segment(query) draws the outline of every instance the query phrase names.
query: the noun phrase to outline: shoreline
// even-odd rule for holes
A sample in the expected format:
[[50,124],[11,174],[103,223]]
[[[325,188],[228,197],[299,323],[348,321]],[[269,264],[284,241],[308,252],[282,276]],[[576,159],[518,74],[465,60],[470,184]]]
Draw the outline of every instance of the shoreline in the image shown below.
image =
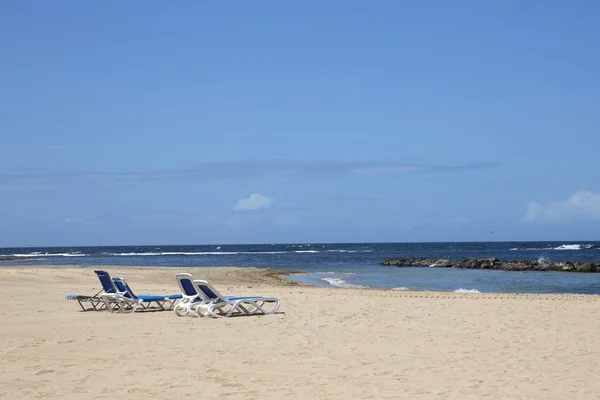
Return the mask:
[[420,298],[460,298],[476,299],[480,298],[495,299],[532,298],[555,300],[570,300],[580,298],[596,299],[600,300],[600,294],[558,293],[511,293],[468,291],[438,291],[409,289],[405,290],[399,290],[392,288],[322,286],[289,279],[285,276],[308,276],[305,272],[273,268],[239,267],[232,266],[224,267],[218,266],[208,267],[204,266],[196,267],[135,266],[117,266],[113,265],[97,266],[51,265],[30,266],[29,265],[0,267],[0,276],[5,272],[33,274],[37,271],[53,271],[56,276],[61,271],[79,271],[88,273],[89,283],[99,287],[99,282],[93,271],[97,269],[105,269],[113,276],[121,276],[127,279],[130,277],[134,280],[145,276],[151,278],[151,282],[155,282],[159,279],[168,282],[167,276],[172,278],[172,287],[178,294],[179,288],[174,277],[178,273],[189,273],[196,277],[200,277],[219,284],[238,285],[245,285],[249,288],[256,287],[263,287],[292,288],[297,287],[325,291],[335,291],[352,292],[359,296],[365,296],[365,291],[369,296]]

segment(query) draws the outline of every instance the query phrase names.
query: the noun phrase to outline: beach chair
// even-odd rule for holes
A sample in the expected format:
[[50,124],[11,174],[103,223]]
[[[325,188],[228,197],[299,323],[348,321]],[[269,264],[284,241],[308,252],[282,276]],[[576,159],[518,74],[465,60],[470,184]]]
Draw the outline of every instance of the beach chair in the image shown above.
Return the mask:
[[115,277],[112,280],[117,290],[118,303],[120,312],[135,312],[140,307],[147,309],[151,307],[152,303],[156,304],[160,310],[171,310],[177,299],[182,299],[182,294],[164,295],[135,295],[128,284],[123,278]]
[[278,299],[258,296],[243,296],[245,297],[222,296],[207,280],[194,280],[193,282],[198,291],[205,295],[205,301],[198,305],[195,310],[200,316],[209,316],[221,318],[225,318],[238,315],[264,315],[273,314],[278,310],[280,303]]
[[[75,294],[66,295],[67,300],[76,300],[79,304],[83,311],[100,311],[108,307],[102,295],[105,294],[109,294],[116,295],[116,289],[110,278],[106,272],[97,270],[95,271],[100,281],[102,286],[101,290],[92,296]],[[104,279],[104,273],[108,276],[108,279]],[[87,307],[83,304],[90,304]]]
[[199,305],[205,302],[206,297],[201,291],[197,290],[194,284],[192,275],[187,273],[180,273],[175,276],[182,292],[182,300],[174,306],[174,311],[177,316],[193,315],[198,316],[195,310]]
[[118,289],[111,278],[109,273],[105,271],[101,270],[94,270],[98,277],[103,287],[103,291],[100,295],[103,300],[105,307],[108,311],[112,312],[120,310],[122,306],[121,302],[119,298],[120,295]]
[[[175,305],[174,310],[175,314],[179,316],[184,316],[188,315],[193,316],[200,316],[197,311],[198,307],[203,304],[211,301],[198,286],[194,281],[194,279],[192,275],[188,273],[180,273],[175,276],[182,291],[182,301]],[[261,296],[256,296],[252,298],[258,298]],[[223,296],[227,299],[229,297]]]

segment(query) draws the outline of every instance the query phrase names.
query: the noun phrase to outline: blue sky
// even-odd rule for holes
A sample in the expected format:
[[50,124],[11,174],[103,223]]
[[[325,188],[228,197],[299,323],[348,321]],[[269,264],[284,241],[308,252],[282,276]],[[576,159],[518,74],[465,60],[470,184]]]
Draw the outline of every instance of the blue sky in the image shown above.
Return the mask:
[[394,241],[600,240],[600,170],[598,162],[600,93],[600,3],[592,0],[568,2],[555,0],[384,1],[356,4],[346,1],[179,2],[147,1],[61,2],[37,1],[5,2],[0,5],[0,104],[0,246]]

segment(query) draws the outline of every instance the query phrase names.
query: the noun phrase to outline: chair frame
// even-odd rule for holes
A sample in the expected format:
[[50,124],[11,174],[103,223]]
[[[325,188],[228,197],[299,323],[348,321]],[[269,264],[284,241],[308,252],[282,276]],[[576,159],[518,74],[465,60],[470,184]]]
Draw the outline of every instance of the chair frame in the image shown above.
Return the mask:
[[[76,300],[84,312],[85,311],[101,311],[107,307],[101,295],[104,290],[101,290],[95,294],[91,296],[83,295],[68,295],[67,298],[69,300]],[[83,303],[89,303],[91,307],[86,308]]]

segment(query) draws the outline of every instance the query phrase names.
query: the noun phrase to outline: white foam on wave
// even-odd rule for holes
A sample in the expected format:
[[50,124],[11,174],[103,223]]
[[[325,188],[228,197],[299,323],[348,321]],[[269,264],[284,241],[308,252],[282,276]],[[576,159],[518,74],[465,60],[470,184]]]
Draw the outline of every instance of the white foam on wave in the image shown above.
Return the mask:
[[87,254],[79,253],[51,253],[31,252],[33,253],[17,254],[13,254],[10,256],[15,257],[67,257],[80,257],[87,256]]
[[406,287],[394,287],[396,288],[392,288],[391,290],[402,291],[409,291],[410,289]]
[[39,256],[43,253],[37,252],[31,252],[33,253],[19,254],[11,254],[8,256],[17,257],[32,257]]
[[456,293],[482,293],[479,290],[475,289],[468,289],[460,288],[453,291]]
[[518,248],[511,248],[508,250],[513,251],[537,251],[552,250],[556,250],[556,248],[550,247],[547,247],[543,248],[522,248],[524,249]]
[[321,278],[322,280],[327,282],[331,285],[335,287],[344,288],[366,288],[366,286],[355,284],[353,284],[341,278]]
[[252,254],[288,254],[292,253],[307,254],[313,254],[326,252],[343,253],[354,253],[359,252],[354,250],[345,250],[342,249],[338,250],[328,250],[324,251],[312,250],[277,251],[218,251],[196,252],[137,252],[115,253],[102,253],[106,256],[116,256],[118,257],[123,256],[125,257],[130,256],[173,256],[180,255],[184,256],[189,255],[229,255]]
[[563,244],[553,249],[556,250],[581,250],[583,245],[579,244]]
[[110,256],[160,256],[183,255],[227,255],[250,254],[283,254],[288,252],[282,251],[273,251],[271,252],[142,252],[120,253],[105,253],[105,255]]
[[594,244],[564,244],[562,245],[552,249],[557,250],[575,250],[590,249],[594,248]]

